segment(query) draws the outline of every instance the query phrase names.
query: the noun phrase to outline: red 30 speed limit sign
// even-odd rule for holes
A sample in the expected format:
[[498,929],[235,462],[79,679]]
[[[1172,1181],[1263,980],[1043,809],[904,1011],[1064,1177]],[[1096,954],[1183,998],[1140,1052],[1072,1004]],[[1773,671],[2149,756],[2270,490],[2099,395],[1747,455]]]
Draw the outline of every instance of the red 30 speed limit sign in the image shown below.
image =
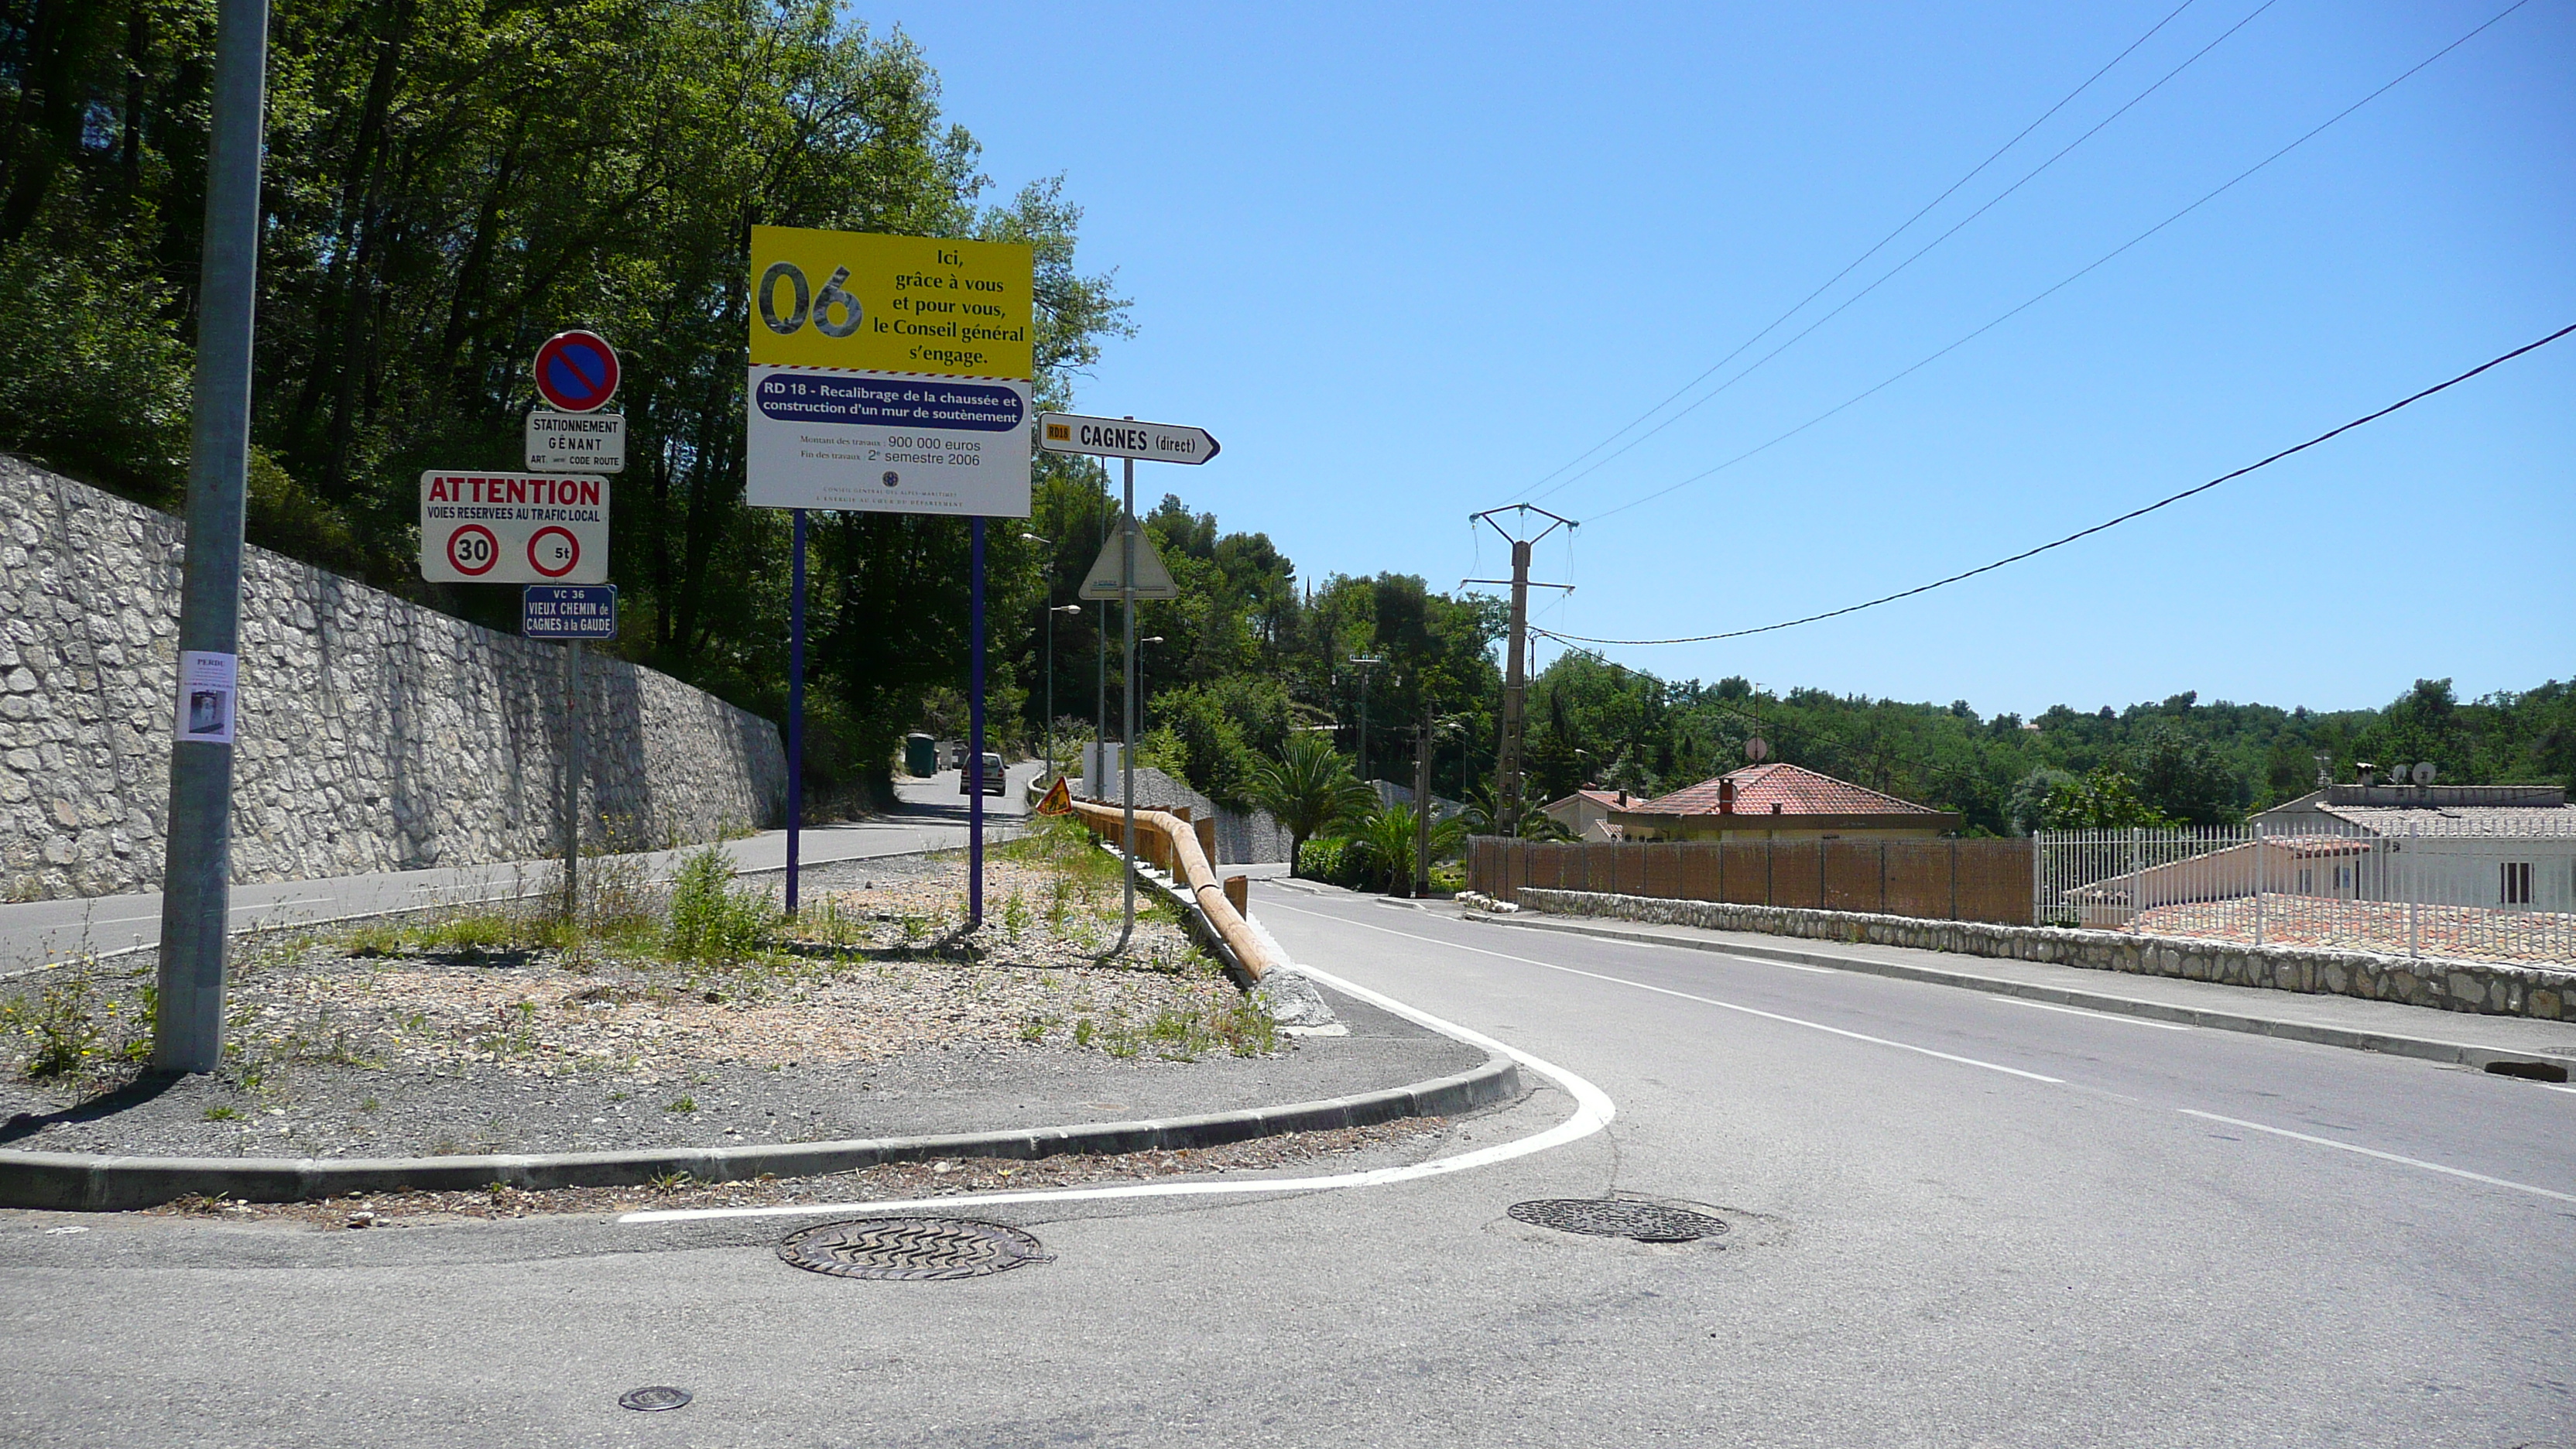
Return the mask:
[[603,583],[607,580],[609,480],[596,475],[543,475],[433,470],[421,477],[421,568],[424,579],[434,582],[497,583]]

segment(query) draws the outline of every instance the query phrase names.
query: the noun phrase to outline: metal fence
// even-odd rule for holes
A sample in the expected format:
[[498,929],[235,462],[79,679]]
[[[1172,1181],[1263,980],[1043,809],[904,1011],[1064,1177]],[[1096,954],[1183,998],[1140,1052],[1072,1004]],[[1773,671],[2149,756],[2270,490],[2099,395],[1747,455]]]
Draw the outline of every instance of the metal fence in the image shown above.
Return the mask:
[[1470,887],[1506,901],[1527,887],[2015,924],[2030,923],[2033,855],[2028,841],[1991,839],[1539,842],[1485,835],[1471,839],[1467,853]]
[[2316,946],[2416,956],[2544,964],[2576,962],[2576,828],[2527,820],[2501,824],[2426,810],[2364,825],[2320,815],[2223,827],[2043,832],[2032,839],[2032,919],[2047,924],[2263,944]]

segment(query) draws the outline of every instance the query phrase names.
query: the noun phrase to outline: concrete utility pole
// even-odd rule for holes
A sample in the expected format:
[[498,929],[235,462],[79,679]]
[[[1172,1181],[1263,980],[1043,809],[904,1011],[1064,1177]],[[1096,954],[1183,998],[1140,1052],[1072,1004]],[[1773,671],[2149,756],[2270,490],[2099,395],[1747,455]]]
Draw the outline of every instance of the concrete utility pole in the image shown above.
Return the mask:
[[229,887],[229,823],[238,699],[237,654],[261,184],[267,0],[222,0],[218,10],[194,391],[187,544],[179,632],[178,718],[172,753],[153,1067],[164,1072],[211,1072],[221,1064]]
[[[1524,661],[1528,658],[1527,591],[1533,586],[1573,591],[1572,584],[1533,584],[1528,575],[1534,543],[1561,527],[1580,528],[1579,522],[1524,504],[1472,514],[1471,521],[1485,522],[1512,544],[1512,576],[1509,580],[1467,579],[1464,583],[1508,584],[1511,588],[1506,649],[1504,691],[1497,754],[1496,810],[1498,830],[1505,836],[1515,835],[1523,808],[1520,758],[1525,721],[1527,676]],[[1526,526],[1526,514],[1535,513],[1551,522],[1524,540],[1495,520],[1497,514],[1515,513],[1515,525]]]

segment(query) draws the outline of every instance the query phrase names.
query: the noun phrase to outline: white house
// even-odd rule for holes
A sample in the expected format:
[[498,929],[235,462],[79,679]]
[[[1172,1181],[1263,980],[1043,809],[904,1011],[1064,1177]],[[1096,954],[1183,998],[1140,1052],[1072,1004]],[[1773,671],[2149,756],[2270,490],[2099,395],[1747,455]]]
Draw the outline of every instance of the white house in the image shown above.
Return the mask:
[[2576,910],[2576,812],[2560,786],[2372,785],[2330,785],[2254,816],[2252,822],[2268,844],[2317,843],[2295,863],[2266,861],[2273,871],[2288,865],[2288,878],[2269,882],[2269,889],[2358,900],[2413,900],[2463,906],[2563,912]]

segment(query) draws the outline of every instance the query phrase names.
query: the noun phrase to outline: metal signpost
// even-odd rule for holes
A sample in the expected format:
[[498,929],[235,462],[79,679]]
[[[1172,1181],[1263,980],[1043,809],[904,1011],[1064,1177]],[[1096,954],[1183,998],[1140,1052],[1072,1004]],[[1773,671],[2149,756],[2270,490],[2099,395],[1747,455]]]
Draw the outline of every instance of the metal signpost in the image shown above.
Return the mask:
[[580,838],[580,792],[584,777],[584,742],[579,709],[584,640],[614,640],[617,636],[617,588],[612,585],[569,586],[532,584],[523,591],[522,634],[525,638],[562,640],[566,645],[566,691],[565,724],[567,737],[562,806],[564,908],[568,921],[577,915]]
[[1149,542],[1143,539],[1134,511],[1134,462],[1139,459],[1202,465],[1218,453],[1215,438],[1196,428],[1050,413],[1041,418],[1039,445],[1049,451],[1125,458],[1120,532],[1102,550],[1080,591],[1083,599],[1120,599],[1123,616],[1122,776],[1123,795],[1121,848],[1128,860],[1121,934],[1110,955],[1124,950],[1132,936],[1134,920],[1134,782],[1133,745],[1137,724],[1135,650],[1137,644],[1135,602],[1140,598],[1177,598],[1178,587]]
[[616,639],[616,588],[608,585],[610,484],[604,475],[623,468],[623,416],[598,412],[615,396],[623,372],[611,344],[595,333],[577,329],[556,334],[539,347],[531,366],[535,387],[548,408],[532,409],[526,424],[527,473],[427,470],[420,477],[421,572],[429,582],[522,584],[522,637],[565,643],[563,719],[566,743],[560,795],[564,910],[567,920],[577,917],[584,738],[580,707],[583,641]]
[[1030,516],[1029,421],[1033,369],[1033,253],[1027,245],[758,226],[751,228],[748,405],[746,411],[746,502],[794,512],[790,610],[789,763],[786,910],[797,910],[800,875],[806,511],[819,509],[965,516],[971,521],[970,735],[965,777],[969,798],[968,927],[981,922],[983,812],[985,519]]

